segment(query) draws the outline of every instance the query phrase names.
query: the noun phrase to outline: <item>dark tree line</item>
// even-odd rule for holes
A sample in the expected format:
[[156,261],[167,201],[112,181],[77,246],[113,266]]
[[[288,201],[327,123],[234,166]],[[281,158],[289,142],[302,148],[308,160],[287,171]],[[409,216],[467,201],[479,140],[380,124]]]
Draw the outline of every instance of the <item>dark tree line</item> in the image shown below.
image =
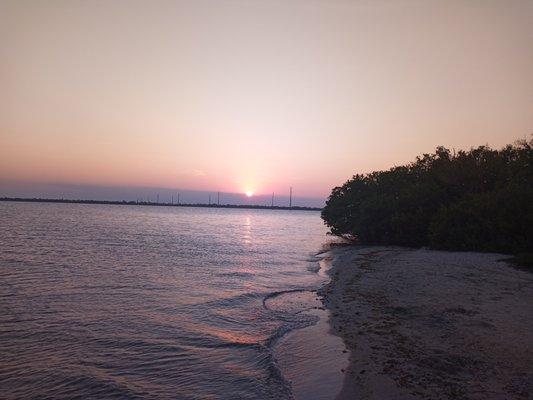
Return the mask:
[[483,251],[508,253],[531,252],[533,248],[533,139],[518,142],[496,151],[485,145],[466,151],[453,152],[443,147],[438,147],[433,154],[424,154],[411,164],[362,175],[358,174],[341,186],[334,188],[322,212],[322,217],[333,234],[349,236],[362,243],[413,246],[428,246],[438,249]]

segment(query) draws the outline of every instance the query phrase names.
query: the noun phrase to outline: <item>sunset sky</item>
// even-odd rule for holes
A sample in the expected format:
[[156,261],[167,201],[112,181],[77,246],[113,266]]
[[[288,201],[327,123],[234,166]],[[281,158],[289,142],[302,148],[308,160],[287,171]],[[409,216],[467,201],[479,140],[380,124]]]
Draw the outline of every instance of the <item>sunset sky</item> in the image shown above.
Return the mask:
[[292,185],[301,196],[325,198],[333,187],[342,183],[355,173],[383,169],[405,162],[440,145],[459,149],[487,143],[497,148],[533,133],[533,1],[401,1],[296,0],[86,1],[0,1],[0,196],[16,188],[39,187],[51,197],[58,184],[116,187],[149,187],[263,194],[286,191]]

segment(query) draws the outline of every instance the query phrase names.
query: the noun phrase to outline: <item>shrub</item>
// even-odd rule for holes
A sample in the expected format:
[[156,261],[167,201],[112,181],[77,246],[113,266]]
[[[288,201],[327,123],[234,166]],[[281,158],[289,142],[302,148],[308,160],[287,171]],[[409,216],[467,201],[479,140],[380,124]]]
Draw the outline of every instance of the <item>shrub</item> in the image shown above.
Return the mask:
[[429,246],[442,249],[510,252],[524,252],[532,249],[533,203],[533,139],[506,146],[499,151],[484,146],[454,153],[443,147],[438,147],[434,154],[425,154],[409,165],[363,175],[358,174],[341,186],[334,188],[322,212],[322,217],[333,234],[353,236],[362,243],[414,246]]

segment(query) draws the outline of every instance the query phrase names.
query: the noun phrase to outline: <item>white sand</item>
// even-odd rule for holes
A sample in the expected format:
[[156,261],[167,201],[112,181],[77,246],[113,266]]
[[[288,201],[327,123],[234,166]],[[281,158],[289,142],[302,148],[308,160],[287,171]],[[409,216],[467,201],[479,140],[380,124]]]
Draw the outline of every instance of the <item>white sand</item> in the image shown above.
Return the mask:
[[533,395],[533,273],[514,268],[499,260],[506,257],[497,254],[463,253],[384,247],[349,247],[333,248],[332,281],[321,290],[326,305],[331,311],[333,329],[344,341],[351,353],[350,358],[351,364],[346,372],[344,386],[338,399],[526,399]]

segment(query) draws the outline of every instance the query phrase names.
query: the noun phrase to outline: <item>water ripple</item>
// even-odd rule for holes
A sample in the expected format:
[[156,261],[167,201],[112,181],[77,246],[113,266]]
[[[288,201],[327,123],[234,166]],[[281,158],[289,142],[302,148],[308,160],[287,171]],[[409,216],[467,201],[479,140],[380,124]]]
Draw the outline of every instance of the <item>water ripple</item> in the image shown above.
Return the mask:
[[218,210],[210,209],[21,203],[0,203],[0,230],[3,234],[0,249],[0,399],[78,399],[96,398],[145,399],[291,399],[291,389],[278,368],[272,352],[272,345],[289,331],[316,323],[314,317],[301,312],[305,308],[306,298],[321,280],[309,265],[317,262],[315,255],[325,241],[325,229],[317,213],[258,210]]

